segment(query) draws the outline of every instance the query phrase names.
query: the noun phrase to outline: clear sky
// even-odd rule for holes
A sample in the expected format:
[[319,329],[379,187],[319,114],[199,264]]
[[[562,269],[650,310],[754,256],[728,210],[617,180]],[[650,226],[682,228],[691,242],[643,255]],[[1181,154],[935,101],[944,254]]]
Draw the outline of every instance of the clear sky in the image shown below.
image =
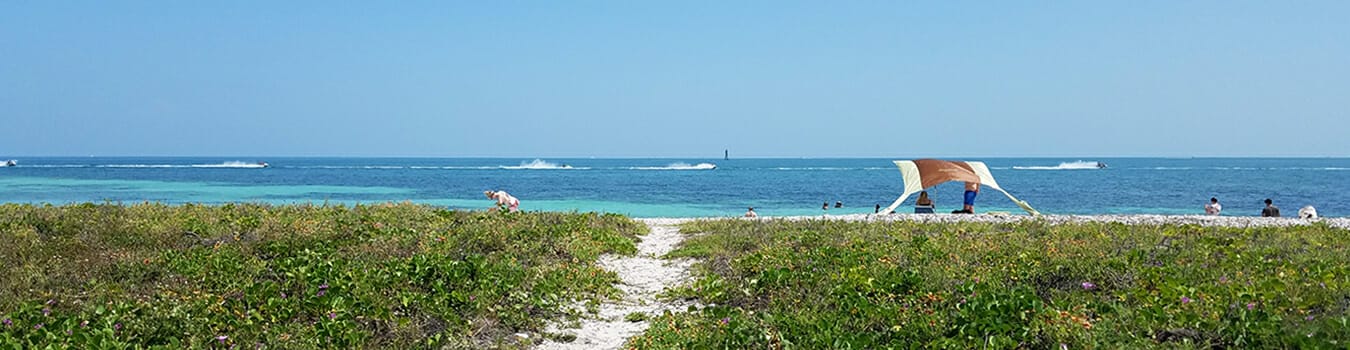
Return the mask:
[[1350,144],[1350,1],[1042,1],[1038,2],[784,1],[480,1],[377,2],[287,1],[5,1],[0,8],[0,155],[52,155],[578,157],[719,157],[725,148],[738,157],[1253,156],[1349,156]]

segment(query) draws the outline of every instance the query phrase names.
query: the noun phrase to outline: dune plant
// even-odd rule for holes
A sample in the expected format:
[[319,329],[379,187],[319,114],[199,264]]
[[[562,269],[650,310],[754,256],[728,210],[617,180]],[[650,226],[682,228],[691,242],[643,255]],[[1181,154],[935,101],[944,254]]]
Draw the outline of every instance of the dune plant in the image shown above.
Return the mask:
[[721,220],[689,223],[682,231],[695,234],[668,256],[699,258],[695,282],[670,292],[670,297],[698,299],[708,307],[690,312],[651,317],[652,328],[628,343],[633,348],[941,348],[960,349],[983,348],[1343,348],[1350,344],[1350,314],[1350,232],[1320,224],[1280,228],[1225,228],[1188,225],[1138,226],[1109,223],[1051,225],[1037,220],[1011,224],[963,223],[947,224]]
[[568,213],[497,213],[452,211],[405,203],[355,206],[234,204],[177,206],[150,204],[84,204],[63,206],[7,204],[0,207],[0,348],[70,347],[75,348],[171,347],[390,348],[429,347],[469,348],[525,346],[514,333],[539,331],[547,319],[561,317],[575,300],[594,301],[615,295],[617,276],[596,266],[598,256],[605,253],[635,254],[635,237],[647,228],[622,216]]

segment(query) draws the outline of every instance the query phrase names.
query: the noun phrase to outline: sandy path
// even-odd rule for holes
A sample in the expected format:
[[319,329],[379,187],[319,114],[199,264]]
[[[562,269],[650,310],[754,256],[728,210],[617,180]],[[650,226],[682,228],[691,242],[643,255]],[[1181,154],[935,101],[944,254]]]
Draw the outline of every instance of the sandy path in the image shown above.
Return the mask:
[[616,272],[623,281],[617,286],[624,294],[622,300],[606,302],[600,305],[598,314],[582,320],[580,329],[561,329],[551,326],[549,333],[574,334],[576,339],[565,344],[545,340],[537,349],[620,349],[627,339],[640,333],[648,327],[648,321],[632,322],[625,321],[625,316],[634,312],[646,313],[649,317],[659,315],[666,310],[673,312],[685,311],[692,303],[683,301],[667,302],[657,300],[656,296],[667,288],[685,283],[689,278],[688,270],[694,259],[664,260],[659,258],[673,249],[684,238],[675,225],[687,220],[679,219],[638,219],[650,227],[651,231],[638,245],[638,255],[630,257],[607,255],[601,257],[599,263],[603,268]]

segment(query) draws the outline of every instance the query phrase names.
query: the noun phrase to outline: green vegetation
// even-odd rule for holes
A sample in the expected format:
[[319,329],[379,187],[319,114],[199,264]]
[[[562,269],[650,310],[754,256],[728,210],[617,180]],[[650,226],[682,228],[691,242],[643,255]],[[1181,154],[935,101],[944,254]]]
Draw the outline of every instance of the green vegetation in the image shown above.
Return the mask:
[[1343,348],[1350,345],[1347,316],[1350,300],[1350,232],[1322,225],[1282,228],[1218,228],[1194,226],[1134,226],[1119,224],[1052,225],[1036,221],[1013,224],[962,223],[956,224],[755,221],[727,220],[689,223],[681,230],[698,234],[669,256],[705,259],[695,270],[696,282],[672,292],[672,297],[697,298],[709,306],[697,311],[652,317],[650,330],[628,342],[634,348],[855,348],[1032,348]]
[[201,347],[360,348],[443,348],[516,347],[514,333],[540,330],[546,319],[569,316],[563,310],[575,300],[595,302],[619,292],[611,286],[618,278],[594,264],[601,253],[635,254],[635,235],[645,232],[645,226],[615,215],[544,213],[495,213],[450,211],[409,204],[358,206],[179,205],[86,205],[56,206],[0,205],[0,349],[56,347],[88,348]]

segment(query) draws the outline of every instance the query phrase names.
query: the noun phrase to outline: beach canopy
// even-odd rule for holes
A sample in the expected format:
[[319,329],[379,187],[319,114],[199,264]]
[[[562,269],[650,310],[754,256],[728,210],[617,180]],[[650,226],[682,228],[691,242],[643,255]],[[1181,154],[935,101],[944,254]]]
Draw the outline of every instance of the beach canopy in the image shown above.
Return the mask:
[[894,203],[879,212],[883,214],[892,213],[909,196],[945,182],[956,181],[977,183],[984,187],[992,188],[1001,192],[1025,211],[1032,215],[1041,214],[1024,201],[1018,200],[1006,191],[1000,188],[987,167],[983,162],[973,161],[951,161],[932,159],[920,159],[916,160],[900,160],[894,161],[903,175],[904,191]]

